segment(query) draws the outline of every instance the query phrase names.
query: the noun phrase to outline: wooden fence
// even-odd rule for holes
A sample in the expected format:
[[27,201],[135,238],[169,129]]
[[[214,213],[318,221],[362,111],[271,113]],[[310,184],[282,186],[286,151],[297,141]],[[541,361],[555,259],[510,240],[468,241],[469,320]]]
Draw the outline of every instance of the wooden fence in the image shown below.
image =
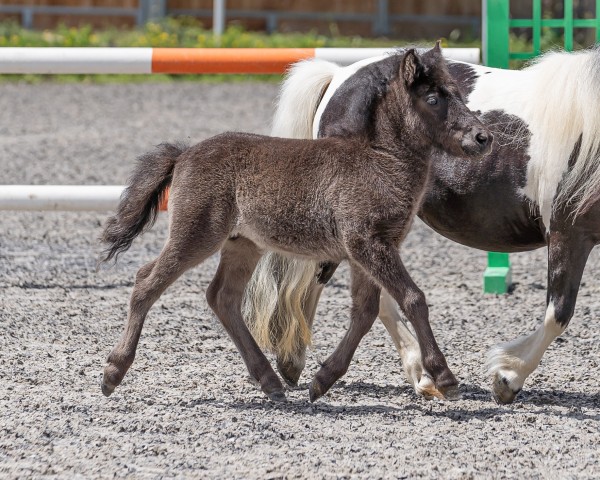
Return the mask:
[[[419,39],[446,36],[453,32],[473,37],[480,36],[481,0],[331,0],[327,3],[320,0],[226,0],[226,24],[240,24],[250,30],[261,30],[270,32],[313,31],[326,34],[373,36],[384,35],[394,37]],[[206,28],[212,28],[213,0],[3,0],[0,4],[0,20],[10,18],[29,28],[40,29],[51,28],[61,23],[71,26],[89,24],[98,27],[130,27],[164,15],[187,15],[198,18]]]

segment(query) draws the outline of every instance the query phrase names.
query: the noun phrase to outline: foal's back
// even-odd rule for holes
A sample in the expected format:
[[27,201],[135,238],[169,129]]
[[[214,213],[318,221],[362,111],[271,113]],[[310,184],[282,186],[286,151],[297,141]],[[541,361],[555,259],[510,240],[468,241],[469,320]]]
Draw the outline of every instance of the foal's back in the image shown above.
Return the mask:
[[410,178],[401,185],[391,175],[399,160],[373,150],[363,137],[308,140],[277,138],[251,134],[230,132],[209,139],[187,150],[178,161],[173,173],[172,194],[172,214],[177,222],[183,217],[226,226],[231,237],[242,236],[249,238],[263,248],[316,258],[341,260],[346,257],[341,240],[344,227],[367,228],[380,217],[398,216],[388,192],[402,190],[407,198],[412,196]]

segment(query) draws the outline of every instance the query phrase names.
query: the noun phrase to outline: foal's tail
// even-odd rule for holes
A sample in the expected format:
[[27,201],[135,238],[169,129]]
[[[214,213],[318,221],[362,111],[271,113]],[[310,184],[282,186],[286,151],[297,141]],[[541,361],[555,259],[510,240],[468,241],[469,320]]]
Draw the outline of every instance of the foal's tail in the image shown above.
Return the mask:
[[155,150],[139,157],[135,168],[128,185],[121,197],[116,214],[108,219],[101,237],[101,241],[109,245],[104,252],[100,262],[108,261],[130,248],[134,239],[154,224],[159,210],[159,206],[172,179],[172,173],[178,158],[188,147],[182,144],[176,144],[162,143]]
[[[243,313],[247,323],[256,341],[262,348],[273,352],[285,360],[290,360],[303,351],[311,342],[310,320],[305,317],[304,307],[310,287],[314,286],[318,265],[313,261],[286,258],[275,253],[266,253],[258,264],[244,294]],[[273,121],[271,135],[290,138],[312,138],[313,119],[322,97],[334,75],[341,68],[335,64],[321,60],[308,60],[295,64],[289,71],[281,88],[277,109]]]

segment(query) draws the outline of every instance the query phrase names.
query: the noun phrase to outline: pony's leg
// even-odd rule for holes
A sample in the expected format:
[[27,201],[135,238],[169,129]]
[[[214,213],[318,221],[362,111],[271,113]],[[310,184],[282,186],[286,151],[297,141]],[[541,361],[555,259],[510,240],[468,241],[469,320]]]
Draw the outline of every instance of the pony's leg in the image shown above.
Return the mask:
[[444,356],[438,346],[429,323],[429,311],[424,294],[416,285],[406,270],[402,262],[397,248],[390,244],[359,237],[352,240],[348,247],[351,258],[362,266],[383,288],[387,290],[397,303],[414,328],[421,353],[421,359],[424,371],[431,375],[435,387],[442,396],[449,399],[459,397],[458,382],[448,366]]
[[[299,262],[297,261],[293,263],[297,268],[302,265],[313,270],[313,265],[317,267],[315,271],[314,279],[304,288],[302,286],[282,284],[278,287],[282,289],[294,291],[289,295],[296,295],[299,299],[303,315],[308,328],[311,332],[318,302],[324,287],[331,277],[337,268],[338,264],[328,262],[318,265],[314,265],[314,262]],[[277,367],[282,376],[290,386],[297,386],[299,378],[305,366],[306,360],[306,343],[298,339],[296,349],[291,352],[282,352],[277,354]],[[290,276],[292,278],[300,278],[300,275]],[[284,302],[277,307],[281,309],[285,302]],[[283,292],[284,297],[289,294]]]
[[127,321],[125,330],[120,340],[108,356],[101,384],[103,394],[109,396],[120,383],[133,362],[146,315],[151,307],[166,289],[182,274],[188,269],[200,263],[218,249],[218,242],[211,247],[207,246],[189,251],[190,244],[169,239],[157,259],[145,265],[139,269],[131,296]]
[[[295,388],[306,363],[306,353],[307,345],[303,342],[299,341],[295,350],[288,354],[278,353],[276,362],[278,370],[288,385]],[[302,302],[302,310],[308,327],[312,332],[312,328],[319,298],[323,290],[324,285],[314,282],[304,294],[304,299]]]
[[282,384],[245,324],[241,311],[242,301],[245,288],[262,254],[256,245],[251,241],[243,237],[238,238],[227,241],[222,249],[220,263],[216,274],[207,291],[207,301],[219,319],[238,349],[251,376],[259,383],[262,389],[273,401],[285,401],[285,396]]
[[548,248],[548,279],[547,306],[544,321],[533,333],[493,347],[488,356],[487,367],[493,381],[492,386],[494,399],[500,403],[511,403],[522,388],[526,379],[537,367],[545,351],[555,338],[564,332],[573,314],[580,282],[588,256],[594,245],[592,241],[582,239],[579,232],[570,236],[561,231],[550,231]]
[[390,335],[401,358],[404,371],[407,379],[414,388],[416,393],[427,398],[444,398],[443,394],[437,390],[430,374],[423,368],[420,348],[417,340],[407,326],[400,314],[396,303],[386,290],[381,291],[379,317]]
[[306,347],[311,343],[311,328],[317,302],[322,288],[315,280],[319,271],[319,264],[311,260],[292,259],[273,252],[267,252],[259,261],[245,289],[242,307],[243,315],[256,342],[263,349],[277,354],[277,367],[288,384],[295,386],[304,367]]
[[333,353],[325,361],[315,376],[309,388],[309,395],[312,403],[326,393],[335,382],[346,373],[355,351],[360,341],[373,325],[379,310],[379,299],[381,288],[357,265],[351,265],[352,280],[351,284],[352,304],[350,325],[344,336]]

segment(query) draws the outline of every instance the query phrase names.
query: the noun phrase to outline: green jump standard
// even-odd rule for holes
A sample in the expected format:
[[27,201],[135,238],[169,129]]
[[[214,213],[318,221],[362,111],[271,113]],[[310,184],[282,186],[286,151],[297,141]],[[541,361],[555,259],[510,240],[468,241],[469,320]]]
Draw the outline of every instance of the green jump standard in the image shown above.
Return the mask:
[[503,294],[507,293],[512,283],[512,274],[510,264],[509,253],[488,252],[488,266],[484,273],[483,289],[484,293],[499,294]]

